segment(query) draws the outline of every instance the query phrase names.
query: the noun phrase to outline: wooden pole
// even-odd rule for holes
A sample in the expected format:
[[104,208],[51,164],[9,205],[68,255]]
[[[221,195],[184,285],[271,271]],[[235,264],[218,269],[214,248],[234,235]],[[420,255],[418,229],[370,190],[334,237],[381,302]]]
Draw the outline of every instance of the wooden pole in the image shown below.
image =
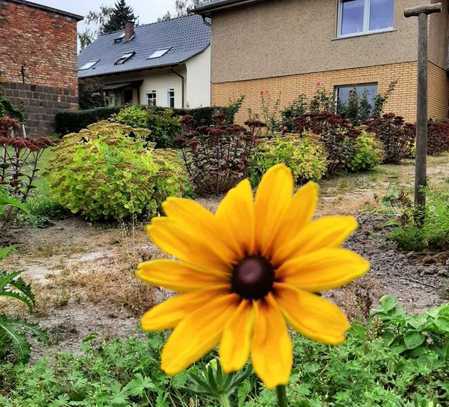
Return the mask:
[[418,69],[417,100],[416,148],[415,190],[415,221],[418,226],[422,226],[425,219],[427,176],[427,154],[428,132],[428,15],[442,11],[442,3],[436,3],[430,5],[420,6],[408,9],[404,13],[405,17],[418,17]]

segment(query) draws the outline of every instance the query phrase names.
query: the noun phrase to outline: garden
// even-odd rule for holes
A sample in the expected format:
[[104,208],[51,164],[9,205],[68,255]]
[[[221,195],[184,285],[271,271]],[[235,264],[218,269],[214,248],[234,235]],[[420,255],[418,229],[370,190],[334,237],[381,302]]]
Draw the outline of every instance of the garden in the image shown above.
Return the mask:
[[246,123],[236,123],[235,116],[243,107],[244,97],[229,102],[229,106],[181,110],[136,105],[59,113],[56,119],[57,134],[29,139],[22,132],[23,113],[0,96],[0,406],[17,407],[108,406],[277,406],[388,406],[433,407],[449,405],[449,122],[429,120],[427,205],[423,221],[417,219],[413,202],[416,126],[383,109],[394,87],[372,100],[353,91],[344,107],[335,102],[333,93],[320,88],[312,98],[301,95],[283,110],[273,96],[262,92],[259,113],[248,111]]

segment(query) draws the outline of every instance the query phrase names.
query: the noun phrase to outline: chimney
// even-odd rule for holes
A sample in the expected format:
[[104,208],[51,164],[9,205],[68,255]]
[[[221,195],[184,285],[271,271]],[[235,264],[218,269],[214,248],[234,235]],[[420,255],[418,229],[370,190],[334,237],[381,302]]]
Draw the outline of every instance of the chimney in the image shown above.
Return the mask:
[[126,23],[125,28],[125,32],[124,41],[126,42],[130,41],[134,38],[135,34],[135,27],[134,22],[130,21]]

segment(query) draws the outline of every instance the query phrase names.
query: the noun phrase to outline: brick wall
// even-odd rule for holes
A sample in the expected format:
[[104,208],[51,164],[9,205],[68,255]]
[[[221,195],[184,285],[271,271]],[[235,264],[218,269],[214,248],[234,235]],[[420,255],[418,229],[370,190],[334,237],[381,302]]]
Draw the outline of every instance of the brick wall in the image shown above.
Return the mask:
[[68,109],[76,109],[78,92],[76,64],[77,58],[77,37],[76,30],[77,20],[72,17],[17,2],[5,0],[0,0],[0,91],[14,103],[23,109],[26,117],[26,125],[28,133],[32,135],[42,135],[53,130],[54,115],[56,111]]
[[[416,118],[416,98],[417,92],[416,88],[417,72],[416,62],[410,62],[367,67],[278,77],[245,81],[218,83],[212,84],[212,99],[214,105],[226,105],[230,99],[235,99],[242,95],[246,96],[244,104],[237,117],[238,122],[246,121],[249,108],[256,112],[260,113],[261,91],[268,92],[273,100],[280,98],[280,104],[281,108],[288,105],[299,95],[303,93],[310,97],[314,95],[318,85],[332,91],[336,85],[345,85],[377,82],[379,92],[384,93],[393,79],[398,81],[394,92],[385,106],[385,112],[393,112],[404,117],[408,121],[414,122]],[[446,77],[444,71],[429,62],[429,114],[435,118],[447,118],[448,89]]]

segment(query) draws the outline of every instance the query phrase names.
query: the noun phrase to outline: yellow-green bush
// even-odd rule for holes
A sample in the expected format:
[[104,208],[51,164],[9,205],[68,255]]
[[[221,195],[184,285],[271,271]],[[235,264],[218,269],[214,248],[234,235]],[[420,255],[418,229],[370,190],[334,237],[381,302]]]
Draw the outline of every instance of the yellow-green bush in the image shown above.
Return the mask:
[[121,124],[109,122],[98,122],[79,132],[67,135],[60,144],[53,149],[52,156],[47,174],[53,198],[63,207],[90,220],[121,220],[136,216],[151,216],[157,213],[161,204],[169,195],[180,196],[188,189],[188,178],[181,162],[175,152],[155,150],[145,144],[144,138],[148,136],[148,131],[144,129],[137,129]]
[[373,134],[363,131],[357,138],[354,143],[354,152],[349,165],[350,171],[355,172],[370,171],[382,163],[383,157],[383,150],[382,145]]
[[276,135],[273,137],[265,140],[259,143],[253,156],[250,165],[250,178],[253,185],[257,185],[265,172],[272,166],[281,163],[285,163],[291,169],[296,180],[300,184],[309,181],[318,181],[326,174],[327,168],[326,154],[323,146],[307,135],[299,137],[298,135]]

